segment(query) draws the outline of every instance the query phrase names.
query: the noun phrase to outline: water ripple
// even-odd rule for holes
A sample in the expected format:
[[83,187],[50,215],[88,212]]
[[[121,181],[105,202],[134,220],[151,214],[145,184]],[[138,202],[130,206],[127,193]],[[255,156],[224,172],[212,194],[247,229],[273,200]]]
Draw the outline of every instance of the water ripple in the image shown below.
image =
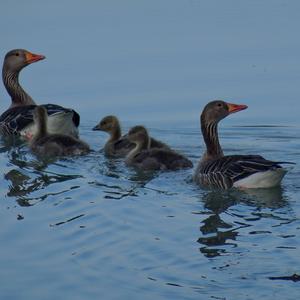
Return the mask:
[[[89,132],[84,132],[96,150],[84,157],[61,159],[48,162],[38,161],[23,144],[1,148],[1,163],[4,179],[1,183],[0,213],[3,225],[0,229],[1,254],[1,266],[0,279],[7,288],[0,295],[10,295],[13,290],[8,278],[18,278],[16,283],[29,299],[33,297],[27,286],[37,286],[36,291],[64,297],[77,293],[79,298],[96,298],[103,290],[109,290],[109,299],[121,299],[124,293],[132,298],[137,294],[147,293],[151,299],[197,299],[200,295],[209,298],[222,299],[225,290],[234,290],[241,299],[259,283],[258,289],[271,291],[274,287],[269,277],[289,275],[297,272],[300,224],[298,194],[300,187],[295,179],[300,174],[297,166],[288,174],[281,187],[265,190],[234,190],[226,191],[202,189],[192,183],[192,170],[173,172],[140,172],[126,167],[123,160],[107,160],[98,146],[98,142]],[[153,134],[159,133],[159,138],[164,140],[171,135],[169,142],[177,149],[188,154],[196,164],[202,150],[197,129],[188,134],[184,129],[179,132],[185,143],[175,138],[176,131],[152,129]],[[224,143],[227,151],[240,149],[245,153],[255,147],[245,137],[241,143],[242,135],[232,139],[230,128],[225,130]],[[276,151],[267,143],[262,145],[258,138],[254,145],[264,153],[270,152],[276,159],[282,159],[280,151]],[[285,150],[284,155],[299,161],[300,156],[294,143]],[[277,128],[267,128],[270,136],[277,136],[276,141],[280,146],[283,142],[281,136],[276,133]],[[251,135],[256,137],[261,133],[252,128]],[[274,264],[274,256],[279,263]]]

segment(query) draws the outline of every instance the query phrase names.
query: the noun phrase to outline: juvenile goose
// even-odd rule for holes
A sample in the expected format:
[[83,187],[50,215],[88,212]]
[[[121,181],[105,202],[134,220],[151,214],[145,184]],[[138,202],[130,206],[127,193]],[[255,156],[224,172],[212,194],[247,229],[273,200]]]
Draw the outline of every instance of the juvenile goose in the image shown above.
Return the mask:
[[210,102],[206,105],[201,115],[201,128],[206,147],[206,151],[203,155],[201,160],[198,165],[194,174],[194,179],[196,183],[203,185],[225,189],[233,187],[248,188],[268,188],[278,185],[287,171],[280,165],[285,162],[276,162],[264,159],[261,155],[236,155],[224,156],[222,149],[219,143],[218,132],[217,126],[219,121],[231,114],[246,109],[247,105],[238,105],[224,102],[220,100]]
[[[19,83],[19,74],[22,69],[32,63],[45,59],[45,56],[32,53],[23,49],[15,49],[10,51],[5,55],[2,72],[2,77],[4,85],[8,93],[11,97],[11,106],[0,117],[0,134],[5,135],[11,135],[32,136],[36,129],[33,125],[33,110],[35,109],[36,105],[35,101],[26,93]],[[49,116],[48,123],[48,130],[52,133],[63,133],[78,137],[78,129],[80,118],[78,113],[71,109],[69,109],[53,104],[46,104],[45,107]]]
[[40,156],[47,157],[58,156],[79,155],[87,154],[90,150],[89,146],[84,142],[78,139],[71,136],[60,134],[52,134],[48,133],[47,126],[47,111],[45,107],[41,106],[36,106],[33,112],[33,117],[37,130],[32,138],[29,142],[29,146],[34,153]]
[[182,155],[174,151],[169,149],[159,148],[150,148],[150,139],[147,131],[145,127],[141,126],[135,126],[129,131],[127,136],[130,142],[134,143],[135,145],[134,149],[131,150],[127,156],[125,161],[127,165],[136,167],[140,169],[149,170],[174,170],[193,167],[192,162]]
[[[112,115],[110,115],[103,118],[92,130],[98,130],[106,132],[111,135],[104,147],[104,152],[106,156],[113,157],[124,157],[133,149],[135,144],[129,141],[127,135],[121,136],[121,128],[120,123],[117,117]],[[169,146],[153,138],[150,138],[150,148],[161,148],[170,149]]]

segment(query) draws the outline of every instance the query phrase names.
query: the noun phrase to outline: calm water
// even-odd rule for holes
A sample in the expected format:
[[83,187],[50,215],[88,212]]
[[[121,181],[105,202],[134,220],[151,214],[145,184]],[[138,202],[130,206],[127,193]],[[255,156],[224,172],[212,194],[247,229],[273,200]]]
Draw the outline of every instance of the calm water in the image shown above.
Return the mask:
[[[30,154],[26,145],[9,147],[0,141],[0,163],[2,178],[0,182],[0,299],[228,299],[298,299],[300,290],[299,283],[288,280],[269,280],[270,277],[289,276],[300,273],[300,204],[299,200],[300,150],[299,96],[300,42],[297,34],[300,23],[300,4],[296,1],[142,1],[91,1],[88,6],[79,1],[64,1],[42,4],[32,0],[20,4],[2,0],[0,14],[1,58],[10,49],[20,47],[47,55],[47,60],[28,67],[22,73],[20,81],[38,103],[52,102],[76,108],[81,114],[80,135],[95,151],[84,157],[61,159],[47,165]],[[206,102],[216,98],[249,105],[249,109],[228,118],[220,124],[221,142],[226,153],[259,154],[271,159],[292,161],[298,163],[285,177],[281,186],[275,189],[221,192],[201,189],[191,182],[192,170],[161,173],[139,173],[125,167],[123,161],[105,159],[101,150],[108,135],[90,130],[104,115],[114,113],[120,117],[125,131],[135,124],[145,124],[152,134],[188,156],[196,164],[204,148],[199,130],[199,114]],[[0,90],[1,112],[9,106],[9,99],[3,86]]]

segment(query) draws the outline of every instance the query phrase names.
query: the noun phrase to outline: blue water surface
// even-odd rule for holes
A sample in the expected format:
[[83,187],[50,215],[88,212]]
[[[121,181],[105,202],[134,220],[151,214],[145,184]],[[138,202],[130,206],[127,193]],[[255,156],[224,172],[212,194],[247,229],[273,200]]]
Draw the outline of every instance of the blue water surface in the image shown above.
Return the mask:
[[[81,115],[80,135],[95,151],[82,157],[60,159],[47,165],[31,154],[25,144],[13,147],[0,142],[0,299],[117,299],[242,299],[299,299],[300,284],[291,280],[273,280],[269,278],[300,274],[300,223],[299,184],[300,146],[299,102],[300,42],[298,35],[300,24],[300,2],[283,0],[249,1],[227,0],[105,1],[42,1],[30,0],[17,2],[2,0],[0,4],[0,57],[13,48],[22,48],[45,55],[47,59],[24,68],[19,81],[37,103],[55,103],[76,109]],[[107,138],[106,133],[91,131],[92,127],[106,114],[115,114],[120,118],[124,132],[137,123],[146,125],[152,135],[188,156],[196,165],[204,149],[199,127],[199,115],[204,105],[212,99],[223,99],[230,102],[247,104],[249,108],[222,121],[220,125],[220,137],[225,153],[260,154],[270,159],[296,162],[284,179],[281,186],[273,189],[224,192],[202,189],[191,182],[193,170],[148,174],[126,168],[123,161],[106,159],[101,150]],[[11,102],[3,84],[0,90],[0,112],[6,111]]]

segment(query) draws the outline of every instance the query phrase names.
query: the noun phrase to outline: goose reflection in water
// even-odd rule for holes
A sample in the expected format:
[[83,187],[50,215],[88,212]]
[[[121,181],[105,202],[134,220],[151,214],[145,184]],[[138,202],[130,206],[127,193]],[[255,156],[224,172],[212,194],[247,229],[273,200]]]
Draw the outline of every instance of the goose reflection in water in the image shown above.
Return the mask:
[[97,157],[96,157],[98,165],[97,172],[106,177],[127,180],[134,183],[139,182],[143,185],[150,181],[154,178],[159,175],[159,171],[147,170],[131,170],[124,167],[124,158],[112,158],[114,159],[104,157],[100,155],[102,151],[97,152],[96,153]]
[[[278,187],[270,189],[234,190],[226,191],[215,190],[213,191],[208,191],[203,195],[202,200],[206,209],[209,210],[208,217],[202,221],[203,225],[200,226],[200,232],[203,234],[198,238],[197,242],[203,246],[199,249],[201,253],[207,257],[215,257],[233,251],[232,249],[238,246],[236,239],[239,234],[239,230],[253,225],[253,223],[249,223],[249,221],[257,221],[266,215],[261,213],[261,209],[268,209],[275,210],[288,205],[288,200],[284,195],[282,187],[278,186]],[[237,204],[244,204],[244,205],[256,207],[256,210],[252,212],[250,216],[234,210],[229,210],[229,208]],[[229,215],[237,220],[229,223],[222,219],[222,212],[224,216]],[[267,216],[278,219],[274,212]],[[228,247],[230,247],[231,251],[228,251]]]
[[4,175],[5,179],[10,182],[7,194],[8,197],[14,197],[17,199],[17,203],[21,206],[30,206],[44,200],[52,195],[58,195],[66,192],[68,190],[61,190],[57,192],[53,193],[45,193],[41,195],[29,197],[32,193],[38,192],[42,190],[49,185],[57,183],[75,179],[81,177],[77,175],[69,175],[50,173],[40,172],[36,172],[37,176],[33,178],[26,175],[26,171],[16,169],[12,169]]
[[42,195],[32,196],[32,194],[37,193],[52,184],[72,180],[81,177],[80,175],[72,175],[60,174],[56,172],[51,172],[47,170],[49,163],[53,163],[53,160],[49,161],[40,161],[36,160],[31,156],[29,156],[25,146],[23,145],[17,147],[11,147],[7,146],[9,162],[13,167],[8,170],[4,175],[4,177],[9,183],[6,195],[9,197],[14,197],[17,199],[17,203],[21,206],[30,206],[36,203],[44,200],[51,195],[57,195],[65,192],[65,190],[53,193],[43,193]]
[[[101,182],[99,179],[88,182],[88,184],[95,187],[99,187],[104,194],[105,199],[119,200],[123,199],[127,197],[138,197],[141,192],[144,193],[146,189],[150,189],[147,184],[161,173],[157,171],[134,170],[124,169],[124,163],[122,159],[106,159],[103,161],[99,162],[98,173],[104,175]],[[165,193],[164,191],[156,190],[156,192],[161,193]],[[107,178],[109,178],[111,183],[109,185],[107,182]]]

